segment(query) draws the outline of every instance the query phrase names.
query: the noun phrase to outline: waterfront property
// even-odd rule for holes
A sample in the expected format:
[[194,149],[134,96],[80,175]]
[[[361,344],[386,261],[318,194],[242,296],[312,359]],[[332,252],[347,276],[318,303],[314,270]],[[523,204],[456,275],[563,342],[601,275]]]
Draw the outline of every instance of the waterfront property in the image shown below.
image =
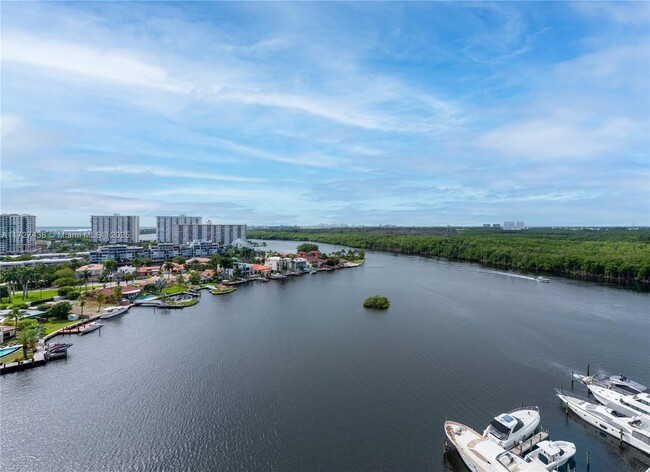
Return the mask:
[[94,215],[90,217],[91,225],[91,238],[93,242],[104,243],[138,243],[140,231],[139,216],[125,216],[116,214],[114,215]]

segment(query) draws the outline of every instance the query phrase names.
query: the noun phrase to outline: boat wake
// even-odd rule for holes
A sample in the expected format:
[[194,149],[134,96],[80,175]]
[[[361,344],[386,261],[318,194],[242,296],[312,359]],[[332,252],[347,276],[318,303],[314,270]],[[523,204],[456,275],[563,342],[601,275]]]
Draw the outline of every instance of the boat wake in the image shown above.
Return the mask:
[[478,272],[496,274],[501,275],[518,278],[536,281],[545,282],[549,282],[549,280],[543,277],[539,276],[529,276],[515,273],[511,272],[498,271],[494,270],[482,269]]

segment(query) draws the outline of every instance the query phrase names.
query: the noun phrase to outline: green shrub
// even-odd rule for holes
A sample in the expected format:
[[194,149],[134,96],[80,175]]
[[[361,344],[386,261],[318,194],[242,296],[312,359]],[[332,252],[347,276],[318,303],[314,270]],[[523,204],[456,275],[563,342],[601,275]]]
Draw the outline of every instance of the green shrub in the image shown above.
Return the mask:
[[389,308],[390,304],[389,300],[385,297],[382,297],[377,295],[375,296],[369,297],[364,300],[363,305],[366,308],[379,309],[383,310]]
[[76,284],[76,282],[75,278],[60,278],[55,280],[52,284],[53,286],[58,287],[62,287],[71,286]]
[[65,319],[70,312],[72,308],[71,304],[66,301],[62,302],[56,304],[51,307],[48,311],[49,316],[52,316],[61,319]]
[[50,298],[46,298],[38,300],[37,300],[30,302],[30,306],[36,306],[44,304],[44,303],[53,301],[55,299],[52,297],[48,297]]
[[63,286],[58,289],[57,292],[59,296],[66,296],[73,291],[73,288],[69,286]]
[[77,300],[80,296],[81,295],[79,291],[72,291],[67,294],[67,298],[70,300]]

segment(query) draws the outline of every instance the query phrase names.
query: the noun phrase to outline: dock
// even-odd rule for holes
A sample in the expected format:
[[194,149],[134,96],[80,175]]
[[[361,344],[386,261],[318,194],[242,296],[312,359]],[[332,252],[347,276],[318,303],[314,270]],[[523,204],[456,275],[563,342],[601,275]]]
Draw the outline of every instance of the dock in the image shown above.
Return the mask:
[[529,439],[513,447],[513,448],[509,451],[518,456],[522,456],[530,451],[534,446],[543,441],[548,439],[549,433],[545,431],[541,431],[533,436]]

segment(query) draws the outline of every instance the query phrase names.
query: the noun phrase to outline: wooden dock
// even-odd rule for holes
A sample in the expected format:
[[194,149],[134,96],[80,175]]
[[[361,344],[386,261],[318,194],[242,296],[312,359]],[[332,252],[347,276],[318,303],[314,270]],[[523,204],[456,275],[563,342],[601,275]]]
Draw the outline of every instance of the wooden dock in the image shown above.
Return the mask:
[[534,446],[543,441],[548,439],[549,435],[547,431],[542,431],[532,436],[530,439],[529,439],[514,447],[509,451],[516,455],[522,456],[530,451]]

